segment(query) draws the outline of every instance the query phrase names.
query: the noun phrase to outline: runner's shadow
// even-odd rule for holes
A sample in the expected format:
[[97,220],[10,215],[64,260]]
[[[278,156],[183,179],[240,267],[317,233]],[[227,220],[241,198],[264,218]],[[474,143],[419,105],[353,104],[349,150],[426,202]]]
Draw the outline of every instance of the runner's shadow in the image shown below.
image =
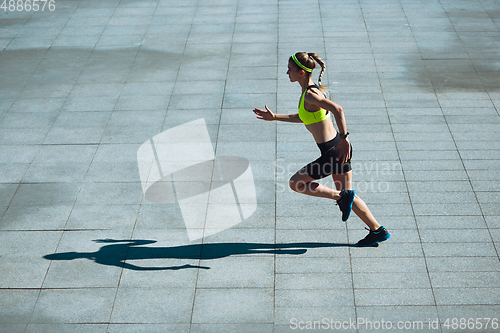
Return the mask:
[[256,254],[281,254],[300,255],[306,253],[308,249],[316,248],[347,247],[356,246],[345,243],[298,243],[276,244],[252,243],[221,243],[199,244],[165,247],[148,247],[143,245],[156,243],[156,240],[124,240],[102,239],[93,242],[111,244],[102,246],[97,252],[70,252],[49,254],[42,257],[48,260],[62,260],[85,259],[92,260],[99,264],[135,270],[176,270],[190,268],[195,268],[210,269],[210,267],[202,266],[196,266],[188,264],[181,266],[159,267],[142,267],[131,264],[126,261],[133,260],[158,259],[190,259],[207,260],[223,258],[235,255]]

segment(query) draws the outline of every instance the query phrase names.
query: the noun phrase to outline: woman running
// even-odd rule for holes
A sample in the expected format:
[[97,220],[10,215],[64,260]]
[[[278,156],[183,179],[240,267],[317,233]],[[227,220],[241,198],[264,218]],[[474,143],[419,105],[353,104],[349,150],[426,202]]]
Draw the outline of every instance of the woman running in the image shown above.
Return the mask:
[[[326,98],[322,91],[321,79],[326,67],[323,61],[314,53],[299,52],[289,57],[287,73],[291,82],[298,82],[302,89],[301,98],[299,102],[298,113],[285,115],[272,113],[266,104],[265,111],[257,108],[253,110],[258,119],[269,121],[279,121],[299,123],[303,123],[313,136],[321,152],[321,156],[301,169],[291,177],[289,184],[291,189],[297,192],[312,196],[335,199],[342,213],[342,221],[348,220],[351,210],[369,227],[369,234],[357,243],[358,246],[374,246],[378,243],[387,240],[390,236],[386,228],[378,223],[362,199],[357,196],[352,188],[352,173],[351,162],[352,148],[349,142],[344,115],[342,107]],[[324,178],[332,174],[337,191],[314,181]],[[316,62],[321,66],[321,70],[317,86],[311,78]],[[337,133],[330,116],[330,111],[334,115],[339,131]]]

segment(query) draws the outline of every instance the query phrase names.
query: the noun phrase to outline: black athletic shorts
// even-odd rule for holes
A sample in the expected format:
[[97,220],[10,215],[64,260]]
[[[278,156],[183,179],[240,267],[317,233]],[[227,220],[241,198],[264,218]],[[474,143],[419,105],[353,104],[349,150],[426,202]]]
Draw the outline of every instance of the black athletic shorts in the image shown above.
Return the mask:
[[[342,174],[347,172],[351,170],[351,162],[350,158],[345,164],[338,160],[340,153],[340,149],[334,149],[341,141],[340,135],[337,133],[336,137],[331,140],[327,142],[318,144],[318,146],[321,152],[321,156],[319,158],[305,166],[305,172],[311,177],[315,179],[321,179],[333,174]],[[352,156],[352,147],[350,147],[351,151],[351,158]]]

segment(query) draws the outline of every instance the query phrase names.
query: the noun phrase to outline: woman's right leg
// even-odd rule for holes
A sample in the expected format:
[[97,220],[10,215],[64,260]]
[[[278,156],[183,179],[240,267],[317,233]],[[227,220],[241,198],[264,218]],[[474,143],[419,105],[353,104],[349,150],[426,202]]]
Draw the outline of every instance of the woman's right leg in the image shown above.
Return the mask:
[[[353,202],[352,210],[372,231],[376,231],[380,226],[373,215],[368,208],[366,204],[360,197],[356,195]],[[336,174],[332,175],[334,183],[338,191],[345,190],[352,190],[352,170],[346,173],[342,174]]]

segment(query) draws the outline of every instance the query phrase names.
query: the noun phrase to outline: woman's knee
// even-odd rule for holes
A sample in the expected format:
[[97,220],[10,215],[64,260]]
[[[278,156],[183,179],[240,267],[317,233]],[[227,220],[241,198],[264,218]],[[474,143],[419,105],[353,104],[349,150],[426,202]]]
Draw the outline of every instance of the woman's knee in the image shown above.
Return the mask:
[[289,185],[290,189],[292,189],[294,191],[298,192],[299,188],[298,183],[298,181],[293,177],[289,179]]
[[306,181],[298,179],[294,177],[291,177],[289,181],[289,186],[293,191],[298,192],[302,192],[307,183]]

